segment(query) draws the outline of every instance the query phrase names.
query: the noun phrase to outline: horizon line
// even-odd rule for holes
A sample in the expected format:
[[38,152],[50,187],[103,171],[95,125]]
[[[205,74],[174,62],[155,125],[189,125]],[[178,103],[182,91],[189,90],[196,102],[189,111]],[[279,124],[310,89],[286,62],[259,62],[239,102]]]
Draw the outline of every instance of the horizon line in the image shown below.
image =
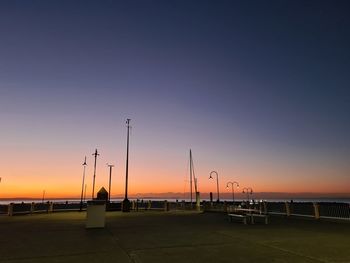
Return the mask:
[[[294,197],[295,198],[350,198],[350,192],[345,192],[341,193],[335,192],[253,192],[253,196],[256,195],[271,195],[270,197],[266,196],[265,198],[278,198],[278,194],[282,198]],[[129,197],[134,198],[168,198],[175,199],[180,198],[189,199],[189,197],[184,198],[184,195],[190,195],[190,192],[180,193],[182,192],[168,192],[156,193],[151,192],[147,193],[140,193],[130,194]],[[16,196],[14,197],[1,197],[0,200],[17,200],[24,199],[22,200],[42,199],[41,197]],[[55,199],[80,199],[80,196],[64,196],[60,197],[57,196],[53,197],[48,197],[44,200]],[[220,192],[221,196],[225,196],[224,199],[230,198],[232,194],[231,192]],[[124,194],[119,194],[113,195],[110,197],[120,199],[124,198]],[[210,192],[204,192],[200,193],[202,198],[205,198],[210,195]],[[241,196],[245,197],[246,194],[239,192],[234,194],[240,198]],[[214,197],[215,197],[217,193],[213,193]],[[84,200],[90,200],[89,198]]]

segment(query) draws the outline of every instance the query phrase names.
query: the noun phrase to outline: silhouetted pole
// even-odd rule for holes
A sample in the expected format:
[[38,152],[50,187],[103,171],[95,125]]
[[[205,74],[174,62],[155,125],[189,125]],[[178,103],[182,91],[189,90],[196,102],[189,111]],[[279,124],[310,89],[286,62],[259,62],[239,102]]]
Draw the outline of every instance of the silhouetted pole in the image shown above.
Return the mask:
[[45,195],[45,190],[43,190],[42,203],[44,203]]
[[85,183],[84,192],[84,203],[86,199],[86,197],[87,183],[86,185]]
[[85,158],[83,165],[82,163],[83,167],[83,176],[82,183],[81,196],[80,207],[80,211],[82,211],[83,203],[84,186],[85,182],[85,172],[87,163],[86,162],[86,155]]
[[112,171],[112,167],[114,167],[114,165],[107,164],[107,165],[109,168],[109,189],[108,196],[108,200],[110,203],[111,189],[111,181]]
[[95,182],[96,172],[96,168],[97,156],[99,155],[97,150],[96,148],[95,153],[91,154],[95,157],[94,164],[94,172],[93,179],[92,194],[92,201],[94,198],[94,194]]
[[218,197],[217,202],[221,201],[220,200],[219,195],[219,186],[218,173],[216,171],[212,171],[210,174],[210,175],[209,179],[213,179],[212,175],[213,173],[216,174],[217,184],[217,195]]
[[253,192],[252,188],[250,187],[246,188],[243,188],[243,192],[241,193],[246,193],[247,195],[247,202],[249,205],[249,194],[252,194]]
[[192,198],[193,200],[192,195],[192,153],[190,148],[190,198],[191,208],[192,206]]
[[126,123],[127,125],[127,147],[126,164],[126,175],[125,192],[125,198],[123,201],[123,207],[122,211],[125,212],[129,212],[130,210],[130,203],[128,199],[128,172],[129,154],[129,137],[130,123],[130,119],[127,119]]
[[233,204],[233,206],[235,201],[234,198],[235,200],[234,195],[234,187],[235,183],[238,189],[239,187],[239,186],[238,182],[234,181],[235,182],[228,182],[226,186],[228,189],[228,187],[230,184],[232,188],[232,192]]

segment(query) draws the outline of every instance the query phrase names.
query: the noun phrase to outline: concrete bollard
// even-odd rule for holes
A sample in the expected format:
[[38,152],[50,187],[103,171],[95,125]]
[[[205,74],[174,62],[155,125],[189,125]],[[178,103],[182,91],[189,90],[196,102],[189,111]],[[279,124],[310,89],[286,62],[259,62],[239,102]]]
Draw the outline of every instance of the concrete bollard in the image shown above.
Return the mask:
[[287,202],[285,202],[286,215],[289,216],[290,216],[291,212],[290,214],[290,204]]
[[313,204],[314,209],[314,213],[315,219],[320,219],[319,206],[319,204],[315,202]]
[[10,203],[8,206],[8,216],[13,216],[13,203]]

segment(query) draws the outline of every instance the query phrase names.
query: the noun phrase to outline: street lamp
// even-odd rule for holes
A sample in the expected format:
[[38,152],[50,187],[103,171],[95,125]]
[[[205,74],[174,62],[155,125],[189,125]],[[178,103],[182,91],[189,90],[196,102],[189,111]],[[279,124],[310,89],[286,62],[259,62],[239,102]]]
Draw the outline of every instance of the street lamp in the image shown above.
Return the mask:
[[235,181],[233,182],[228,182],[226,186],[227,190],[228,189],[230,184],[232,188],[233,206],[234,204],[234,186],[235,184],[238,189],[239,187],[239,183]]
[[107,165],[109,168],[109,187],[108,198],[108,202],[110,202],[111,190],[111,182],[112,172],[112,168],[115,166],[107,163]]
[[128,199],[128,174],[129,168],[128,170],[129,164],[129,140],[130,124],[130,120],[132,119],[127,119],[126,123],[127,125],[127,144],[126,161],[126,174],[125,193],[125,197],[122,204],[122,211],[125,212],[130,212],[130,202]]
[[221,201],[220,200],[219,195],[219,186],[218,173],[215,171],[214,171],[210,172],[210,174],[209,179],[213,179],[212,175],[213,173],[216,174],[217,184],[217,202]]
[[92,201],[94,198],[94,194],[95,184],[96,172],[97,156],[99,156],[97,149],[95,149],[95,153],[91,154],[94,156],[94,173],[93,178],[92,193]]
[[80,207],[80,211],[82,211],[83,203],[84,186],[85,182],[85,172],[87,164],[86,161],[86,155],[85,158],[83,165],[82,163],[83,167],[83,174],[82,183],[81,196]]
[[247,195],[247,201],[249,204],[249,194],[251,194],[252,196],[253,191],[251,187],[247,187],[249,188],[243,188],[243,192],[241,193],[246,193]]

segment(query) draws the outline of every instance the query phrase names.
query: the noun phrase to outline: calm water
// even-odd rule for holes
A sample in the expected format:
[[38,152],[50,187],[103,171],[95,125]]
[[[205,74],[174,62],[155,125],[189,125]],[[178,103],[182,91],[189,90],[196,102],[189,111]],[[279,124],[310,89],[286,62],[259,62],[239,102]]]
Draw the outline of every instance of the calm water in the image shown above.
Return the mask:
[[[293,202],[330,202],[345,203],[349,203],[350,205],[350,198],[303,198],[297,199],[299,198],[295,198],[291,200],[295,201]],[[15,199],[13,200],[0,200],[0,204],[19,203],[23,202],[26,203],[32,203],[30,202],[41,203],[43,199]],[[69,203],[76,202],[74,203],[80,202],[80,199],[45,199],[44,202],[51,201],[57,203],[63,203],[68,201]],[[163,199],[157,198],[146,198],[142,200],[162,201],[166,200],[172,202],[176,202],[176,199],[171,199],[172,198],[167,199],[161,198]],[[274,202],[281,202],[290,201],[291,199],[264,199],[265,201]],[[119,202],[123,200],[124,199],[120,199],[116,198],[116,199],[112,198],[111,201],[114,202]],[[185,200],[187,202],[191,201],[188,199],[177,199],[179,201]],[[221,201],[232,201],[232,199],[221,199]],[[235,199],[235,201],[244,201],[241,199]],[[210,200],[209,199],[203,199],[201,200],[208,201]],[[136,197],[135,199],[131,198],[129,199],[132,200],[136,200]],[[258,199],[255,201],[259,201]],[[195,200],[192,201],[195,202]],[[141,200],[143,199],[138,199]]]

